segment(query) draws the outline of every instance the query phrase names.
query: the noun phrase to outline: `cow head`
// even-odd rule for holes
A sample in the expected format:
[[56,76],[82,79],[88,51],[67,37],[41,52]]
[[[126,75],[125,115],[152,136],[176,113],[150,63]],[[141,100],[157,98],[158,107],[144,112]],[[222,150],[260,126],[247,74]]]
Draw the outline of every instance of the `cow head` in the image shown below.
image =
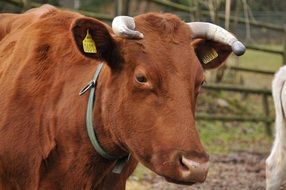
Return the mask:
[[[105,61],[107,65],[104,69],[98,84],[96,106],[101,108],[96,114],[101,116],[100,120],[107,133],[111,133],[112,141],[125,151],[130,153],[143,164],[158,174],[163,176],[168,180],[176,183],[191,184],[205,181],[208,169],[208,157],[200,141],[195,124],[195,114],[196,100],[201,87],[205,79],[203,71],[207,69],[219,67],[232,51],[238,54],[242,53],[240,42],[225,30],[216,26],[204,23],[185,23],[175,16],[170,14],[146,14],[135,17],[135,23],[132,17],[117,17],[113,23],[113,33],[109,28],[100,22],[87,18],[80,18],[73,24],[72,29],[77,46],[83,55],[93,58]],[[88,29],[97,47],[97,52],[93,54],[85,53],[82,46],[82,41]]]

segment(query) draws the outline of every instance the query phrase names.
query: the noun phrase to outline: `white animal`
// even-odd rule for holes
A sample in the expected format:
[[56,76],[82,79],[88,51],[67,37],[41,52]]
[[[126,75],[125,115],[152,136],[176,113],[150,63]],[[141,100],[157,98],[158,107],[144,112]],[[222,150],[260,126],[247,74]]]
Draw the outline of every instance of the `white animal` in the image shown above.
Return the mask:
[[275,134],[275,138],[272,150],[270,155],[266,161],[266,190],[276,190],[280,189],[281,184],[286,178],[286,117],[286,66],[283,66],[275,75],[274,79],[272,83],[272,93],[274,101],[276,115],[275,122],[275,127],[276,131]]

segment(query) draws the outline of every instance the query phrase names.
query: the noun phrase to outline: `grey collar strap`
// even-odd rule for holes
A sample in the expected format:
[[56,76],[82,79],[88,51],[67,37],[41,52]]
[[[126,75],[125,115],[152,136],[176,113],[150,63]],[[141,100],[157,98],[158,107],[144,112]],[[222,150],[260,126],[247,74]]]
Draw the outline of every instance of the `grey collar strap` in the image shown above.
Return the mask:
[[86,125],[89,138],[93,146],[98,153],[103,157],[109,160],[116,160],[116,164],[112,171],[115,173],[120,174],[125,164],[129,159],[130,155],[118,158],[111,155],[106,152],[101,146],[96,136],[93,125],[93,111],[94,103],[96,96],[95,94],[96,86],[98,78],[103,66],[103,62],[99,64],[94,75],[93,79],[80,91],[79,95],[82,95],[89,90],[91,90],[90,91],[87,108],[86,117]]

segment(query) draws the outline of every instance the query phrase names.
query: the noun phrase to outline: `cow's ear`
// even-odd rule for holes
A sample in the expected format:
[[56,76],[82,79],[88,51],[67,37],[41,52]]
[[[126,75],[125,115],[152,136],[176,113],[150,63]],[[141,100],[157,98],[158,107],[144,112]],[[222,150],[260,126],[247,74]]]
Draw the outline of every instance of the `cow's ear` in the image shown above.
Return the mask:
[[201,64],[204,69],[211,69],[216,68],[222,65],[232,51],[231,47],[227,45],[217,42],[209,40],[201,39],[196,39],[191,43]]
[[71,28],[75,42],[79,50],[84,56],[100,60],[103,60],[107,62],[110,67],[115,68],[119,66],[118,64],[120,59],[119,46],[115,39],[111,36],[106,26],[101,22],[91,18],[83,17],[85,18],[80,18],[74,21]]

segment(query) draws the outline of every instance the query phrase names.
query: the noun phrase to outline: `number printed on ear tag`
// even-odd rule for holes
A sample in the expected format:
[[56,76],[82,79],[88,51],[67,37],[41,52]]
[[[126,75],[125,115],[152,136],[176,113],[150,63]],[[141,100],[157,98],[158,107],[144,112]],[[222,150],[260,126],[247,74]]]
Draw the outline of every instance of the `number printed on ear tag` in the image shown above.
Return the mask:
[[204,64],[207,64],[213,60],[218,57],[218,54],[215,49],[212,48],[210,49],[203,55],[202,60]]
[[89,30],[87,30],[87,33],[82,43],[83,43],[83,49],[85,53],[97,53],[97,49],[96,48],[95,43],[92,38],[89,32]]

